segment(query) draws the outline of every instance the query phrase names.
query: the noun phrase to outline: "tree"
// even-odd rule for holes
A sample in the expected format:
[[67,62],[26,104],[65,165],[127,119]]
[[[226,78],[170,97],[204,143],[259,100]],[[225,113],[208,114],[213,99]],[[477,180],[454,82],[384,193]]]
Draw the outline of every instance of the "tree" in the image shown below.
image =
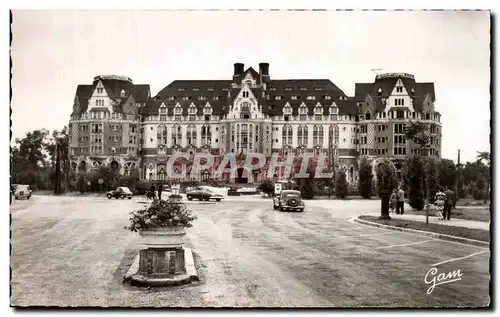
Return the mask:
[[368,199],[372,197],[373,178],[372,167],[369,160],[367,158],[363,158],[360,163],[359,170],[359,178],[358,187],[359,193],[363,198]]
[[341,170],[336,173],[337,177],[335,183],[335,195],[339,198],[344,199],[348,194],[348,184],[346,179],[346,175],[345,171]]
[[483,176],[479,175],[475,183],[473,183],[472,188],[472,194],[474,199],[477,200],[485,199],[485,188],[487,187],[486,182]]
[[413,208],[419,210],[423,210],[425,202],[424,201],[424,182],[425,168],[423,160],[420,156],[414,155],[407,159],[405,166],[405,179],[407,183],[407,187],[409,200],[409,205]]
[[477,161],[482,162],[480,163],[486,162],[486,166],[488,167],[485,185],[486,185],[484,189],[485,190],[484,197],[484,202],[486,205],[488,198],[489,194],[489,190],[491,181],[490,176],[490,168],[491,164],[490,153],[485,151],[483,152],[478,152],[477,159]]
[[440,159],[434,157],[430,157],[425,159],[425,176],[427,180],[426,182],[427,188],[426,186],[425,192],[429,194],[429,199],[428,197],[429,202],[434,202],[435,196],[439,189],[440,175]]
[[439,182],[440,186],[445,187],[449,187],[447,188],[453,189],[456,187],[458,175],[457,170],[455,163],[451,160],[447,159],[441,159],[440,161],[439,172]]
[[390,196],[392,192],[397,186],[397,179],[394,167],[390,161],[386,159],[378,164],[376,170],[377,180],[378,194],[381,199],[381,214],[380,219],[386,220],[390,220],[389,211],[389,202]]

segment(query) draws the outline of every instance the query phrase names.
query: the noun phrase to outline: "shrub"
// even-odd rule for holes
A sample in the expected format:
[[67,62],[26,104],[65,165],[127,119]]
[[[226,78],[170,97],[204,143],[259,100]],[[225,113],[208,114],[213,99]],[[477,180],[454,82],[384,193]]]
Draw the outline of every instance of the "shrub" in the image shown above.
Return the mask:
[[83,194],[86,190],[86,183],[84,175],[82,174],[81,176],[80,174],[77,185],[79,192]]
[[424,197],[425,168],[424,163],[421,157],[415,155],[409,158],[406,163],[406,174],[405,178],[408,186],[408,191],[409,205],[413,208],[418,210],[422,210],[425,204]]
[[135,186],[135,194],[141,195],[145,195],[147,191],[150,187],[151,186],[149,182],[145,181],[140,181],[142,182],[138,182]]
[[266,179],[262,181],[257,188],[257,190],[269,195],[272,195],[274,192],[274,184],[271,179]]
[[336,176],[335,189],[335,195],[339,198],[343,199],[348,196],[348,186],[346,178],[346,175],[344,171],[338,171]]
[[303,199],[313,199],[315,195],[316,191],[316,187],[314,182],[307,179],[302,179],[300,182],[300,191]]
[[367,158],[363,158],[360,163],[359,169],[358,174],[359,172],[359,176],[358,187],[359,193],[363,198],[367,199],[371,198],[372,194],[373,194],[372,189],[372,182],[373,178],[372,167],[370,163]]
[[485,195],[486,183],[485,179],[481,176],[478,176],[475,182],[472,187],[472,195],[475,200],[480,200],[484,199]]
[[162,201],[155,199],[149,207],[130,213],[130,225],[123,228],[134,232],[160,227],[182,227],[187,228],[192,227],[192,223],[196,218],[189,209],[187,209],[185,204],[166,201]]

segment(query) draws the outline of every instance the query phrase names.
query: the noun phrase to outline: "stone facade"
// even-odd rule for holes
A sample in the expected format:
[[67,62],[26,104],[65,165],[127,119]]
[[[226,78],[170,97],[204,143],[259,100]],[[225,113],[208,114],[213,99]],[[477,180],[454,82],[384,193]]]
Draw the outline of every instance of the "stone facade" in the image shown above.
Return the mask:
[[[149,85],[134,85],[129,78],[116,76],[97,76],[92,85],[78,87],[70,125],[71,137],[70,151],[74,168],[81,170],[114,163],[124,174],[134,167],[139,169],[141,178],[149,180],[168,180],[173,177],[168,173],[166,163],[172,154],[185,153],[191,158],[197,153],[203,152],[213,154],[217,166],[226,154],[243,155],[257,152],[269,157],[274,153],[282,155],[324,155],[338,167],[347,171],[347,178],[350,183],[357,181],[358,160],[364,156],[371,158],[388,157],[396,161],[415,151],[415,145],[404,137],[405,128],[410,120],[423,120],[431,126],[432,142],[430,154],[439,156],[441,147],[441,131],[440,114],[435,109],[434,83],[416,83],[413,75],[403,73],[378,75],[372,83],[356,83],[354,97],[350,97],[329,80],[271,80],[268,63],[259,63],[259,73],[250,67],[244,71],[244,64],[236,63],[232,80],[194,80],[174,81],[163,89],[154,97],[150,97]],[[225,179],[229,181],[258,182],[264,177],[263,173],[248,171],[242,174],[241,164],[237,168],[237,179],[227,179],[227,175],[214,175],[214,168],[193,172],[189,166],[176,165],[175,169],[184,170],[188,179]],[[283,171],[277,170],[276,177],[283,178]]]

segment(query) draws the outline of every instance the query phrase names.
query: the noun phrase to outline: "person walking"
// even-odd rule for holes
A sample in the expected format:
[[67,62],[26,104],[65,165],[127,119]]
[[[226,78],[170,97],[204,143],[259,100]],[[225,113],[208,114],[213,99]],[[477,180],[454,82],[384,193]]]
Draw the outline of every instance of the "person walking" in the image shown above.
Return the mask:
[[156,189],[154,185],[155,184],[152,184],[150,189],[151,193],[153,199],[156,199]]
[[161,200],[162,198],[161,199],[163,189],[163,185],[161,183],[158,188],[158,199]]
[[446,196],[444,204],[444,210],[443,219],[448,220],[450,220],[451,215],[451,211],[452,207],[454,204],[455,193],[447,187],[444,193]]
[[403,215],[404,213],[404,191],[400,185],[398,192],[397,190],[397,202],[396,213],[399,214]]
[[397,207],[397,191],[398,190],[394,189],[391,195],[390,200],[390,213],[393,214],[394,214]]
[[436,209],[438,214],[439,220],[444,220],[444,208],[446,196],[446,194],[440,190],[439,189],[435,196],[435,201]]

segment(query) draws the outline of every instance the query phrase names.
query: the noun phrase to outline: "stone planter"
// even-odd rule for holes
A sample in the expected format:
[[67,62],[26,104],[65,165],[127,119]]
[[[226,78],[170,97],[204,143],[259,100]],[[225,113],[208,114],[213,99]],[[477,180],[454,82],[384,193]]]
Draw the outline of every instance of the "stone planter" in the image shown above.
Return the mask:
[[140,243],[143,249],[154,248],[181,248],[184,244],[184,236],[186,235],[186,231],[184,227],[159,227],[157,228],[139,231],[139,237]]
[[184,227],[161,227],[153,229],[145,230],[139,232],[139,238],[141,246],[139,253],[139,267],[137,273],[131,277],[132,282],[140,285],[155,286],[172,286],[190,283],[190,276],[186,274],[186,268],[183,248],[186,231]]

